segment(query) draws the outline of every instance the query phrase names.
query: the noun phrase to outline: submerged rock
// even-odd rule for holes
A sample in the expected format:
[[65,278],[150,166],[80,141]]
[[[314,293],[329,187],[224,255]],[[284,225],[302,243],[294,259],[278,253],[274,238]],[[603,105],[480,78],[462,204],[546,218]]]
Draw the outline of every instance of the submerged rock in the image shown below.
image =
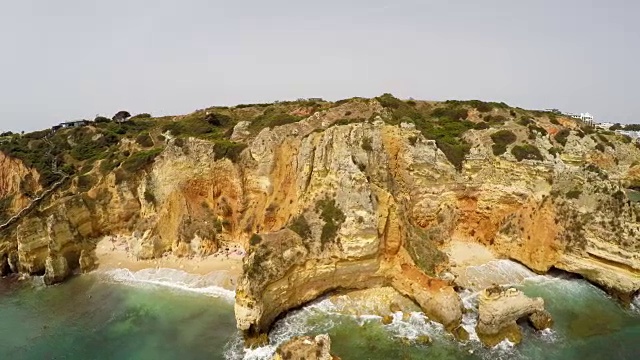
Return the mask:
[[527,316],[537,330],[545,329],[552,324],[551,316],[544,310],[544,302],[542,298],[537,298],[533,299],[526,296],[521,292],[513,288],[505,290],[498,286],[484,290],[479,297],[479,314],[478,323],[476,330],[479,338],[486,345],[491,347],[496,345],[506,339],[516,344],[520,343],[522,339],[521,330],[516,321]]
[[331,342],[330,337],[324,333],[315,337],[307,336],[296,337],[283,344],[276,350],[276,354],[271,358],[274,360],[329,360],[336,359],[330,354]]

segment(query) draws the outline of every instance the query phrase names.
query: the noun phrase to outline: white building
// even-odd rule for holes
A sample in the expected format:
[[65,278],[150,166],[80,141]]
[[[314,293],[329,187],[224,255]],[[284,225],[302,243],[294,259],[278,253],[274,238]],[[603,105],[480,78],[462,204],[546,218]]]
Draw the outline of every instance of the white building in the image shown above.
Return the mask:
[[597,127],[602,129],[607,130],[614,125],[613,123],[605,122],[603,123],[599,123],[595,125]]
[[585,113],[576,114],[572,113],[567,113],[566,115],[576,119],[578,119],[589,125],[593,126],[594,124],[594,116],[587,112]]
[[630,131],[620,130],[616,130],[616,134],[617,133],[631,137],[632,139],[636,139],[636,140],[640,139],[640,131]]

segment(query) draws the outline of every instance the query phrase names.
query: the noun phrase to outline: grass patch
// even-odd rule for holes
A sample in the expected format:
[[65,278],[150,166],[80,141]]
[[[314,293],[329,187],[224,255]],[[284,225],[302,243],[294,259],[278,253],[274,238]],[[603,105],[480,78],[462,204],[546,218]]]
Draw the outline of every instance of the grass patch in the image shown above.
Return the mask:
[[335,240],[339,227],[346,219],[344,213],[336,206],[335,199],[324,198],[326,199],[319,200],[316,205],[316,212],[318,212],[325,223],[322,229],[321,238],[323,248],[326,244]]
[[252,133],[256,133],[265,128],[271,128],[288,124],[298,122],[303,118],[300,116],[292,115],[285,112],[275,107],[270,107],[264,111],[264,113],[258,116],[250,122],[248,128]]
[[131,155],[123,162],[121,166],[124,171],[131,173],[144,169],[155,161],[155,158],[163,151],[163,147],[150,150],[137,152]]
[[154,145],[153,139],[151,137],[148,132],[144,132],[142,133],[136,137],[136,143],[137,143],[141,146],[146,148],[153,147]]
[[311,239],[312,233],[310,227],[304,215],[299,215],[293,220],[289,226],[289,230],[290,229],[295,232],[303,239]]
[[246,144],[240,143],[235,142],[227,140],[217,140],[214,145],[214,153],[216,159],[226,158],[230,160],[234,163],[238,163],[237,162],[241,153],[247,146]]

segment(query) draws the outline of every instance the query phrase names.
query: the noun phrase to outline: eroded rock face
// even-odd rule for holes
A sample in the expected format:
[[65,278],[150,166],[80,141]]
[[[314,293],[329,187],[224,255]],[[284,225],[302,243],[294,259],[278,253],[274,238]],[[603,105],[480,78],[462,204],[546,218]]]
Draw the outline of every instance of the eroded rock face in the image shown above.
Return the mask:
[[[295,111],[308,117],[296,123],[254,130],[246,122],[237,124],[231,137],[248,146],[234,162],[216,155],[214,144],[206,140],[166,138],[163,151],[149,166],[128,177],[117,171],[101,174],[98,163],[86,174],[95,180],[88,191],[77,189],[77,178],[54,193],[8,229],[0,229],[0,271],[44,274],[47,260],[64,256],[70,269],[91,269],[93,246],[104,236],[126,237],[130,254],[142,259],[155,258],[169,252],[179,256],[206,256],[226,242],[241,242],[249,251],[238,289],[236,308],[238,327],[253,334],[266,331],[277,315],[333,290],[389,286],[415,301],[429,317],[444,324],[457,334],[462,310],[458,296],[448,284],[435,278],[447,265],[447,257],[439,250],[452,239],[483,244],[500,257],[514,259],[541,274],[554,267],[580,274],[625,299],[640,289],[640,204],[630,201],[621,186],[637,186],[639,149],[612,137],[604,152],[595,149],[598,138],[576,132],[580,125],[567,118],[559,122],[574,130],[562,146],[546,135],[535,135],[511,118],[508,124],[520,142],[532,143],[540,150],[542,161],[518,160],[508,151],[500,156],[493,155],[491,136],[497,129],[470,129],[463,136],[472,149],[457,170],[436,141],[425,138],[415,126],[392,119],[392,109],[385,109],[377,100],[353,100],[313,114],[302,108]],[[16,211],[27,197],[21,192],[37,182],[37,175],[14,160],[0,157],[0,197],[12,193],[11,210]],[[562,129],[541,116],[535,121],[552,135]],[[138,151],[134,141],[120,141],[120,151]],[[472,121],[480,120],[476,111],[468,113]],[[557,157],[550,149],[563,146]]]
[[[391,286],[420,305],[427,315],[452,330],[460,324],[462,303],[453,289],[445,283],[427,275],[416,264],[414,258],[403,246],[409,236],[424,243],[413,252],[425,257],[423,262],[434,267],[439,261],[426,256],[425,249],[438,253],[435,243],[430,243],[425,234],[419,234],[411,220],[401,215],[405,206],[396,202],[401,190],[414,180],[409,170],[395,188],[388,188],[389,167],[407,172],[405,164],[398,164],[397,153],[404,145],[399,131],[376,123],[345,127],[336,127],[302,138],[287,138],[282,144],[280,132],[262,131],[251,150],[259,164],[257,170],[276,182],[261,191],[273,192],[274,200],[268,201],[260,240],[253,244],[245,261],[245,270],[237,291],[235,311],[238,327],[253,336],[266,331],[278,315],[333,290]],[[427,142],[416,146],[427,159],[434,159],[438,152]],[[278,160],[278,156],[291,156],[297,154],[283,169],[284,160]],[[299,213],[277,204],[295,203]],[[445,168],[449,166],[441,155],[442,162],[435,161],[435,166]],[[249,193],[256,197],[259,192],[248,187]],[[371,152],[362,148],[363,142],[372,148]],[[289,229],[272,232],[284,225]],[[281,149],[291,149],[286,153],[281,153]],[[436,225],[438,231],[447,231],[443,229]]]
[[533,299],[526,296],[521,292],[513,288],[510,288],[505,290],[499,287],[495,287],[484,290],[479,296],[479,314],[478,323],[476,328],[478,336],[483,343],[490,347],[494,346],[506,339],[516,344],[520,342],[522,338],[521,330],[516,321],[522,318],[529,318],[532,323],[537,330],[545,329],[552,325],[552,320],[550,316],[544,309],[544,301],[541,297]]
[[314,337],[308,336],[296,337],[279,346],[276,353],[272,358],[274,360],[330,360],[335,359],[330,353],[331,345],[331,341],[329,336],[325,334],[321,334]]

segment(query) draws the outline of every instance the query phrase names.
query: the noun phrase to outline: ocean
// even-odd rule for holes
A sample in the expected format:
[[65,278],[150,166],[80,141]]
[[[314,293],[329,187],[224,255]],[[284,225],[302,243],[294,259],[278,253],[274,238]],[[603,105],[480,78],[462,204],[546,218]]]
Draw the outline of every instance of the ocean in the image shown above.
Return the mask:
[[[477,303],[475,293],[468,291],[462,294],[465,305],[469,310],[464,317],[463,324],[472,337],[466,344],[458,343],[437,324],[415,311],[408,319],[398,312],[390,325],[382,325],[380,317],[372,314],[347,315],[334,304],[335,298],[323,298],[290,313],[275,324],[270,334],[271,345],[251,350],[243,349],[240,335],[235,328],[233,312],[233,293],[218,286],[226,274],[218,273],[203,277],[169,269],[145,270],[135,273],[122,269],[77,276],[60,285],[45,287],[39,277],[19,281],[14,278],[0,278],[0,359],[269,359],[279,344],[294,335],[329,333],[332,339],[332,352],[343,359],[588,359],[640,359],[640,298],[629,308],[624,308],[600,290],[584,280],[563,274],[541,276],[530,273],[524,274],[520,265],[502,260],[496,264],[507,274],[515,274],[511,281],[528,295],[543,297],[547,309],[555,319],[554,329],[538,333],[523,325],[524,341],[517,346],[504,342],[491,349],[482,348],[474,331]],[[434,341],[428,345],[421,345],[414,340],[421,335],[428,335]],[[354,300],[352,306],[366,308]]]

